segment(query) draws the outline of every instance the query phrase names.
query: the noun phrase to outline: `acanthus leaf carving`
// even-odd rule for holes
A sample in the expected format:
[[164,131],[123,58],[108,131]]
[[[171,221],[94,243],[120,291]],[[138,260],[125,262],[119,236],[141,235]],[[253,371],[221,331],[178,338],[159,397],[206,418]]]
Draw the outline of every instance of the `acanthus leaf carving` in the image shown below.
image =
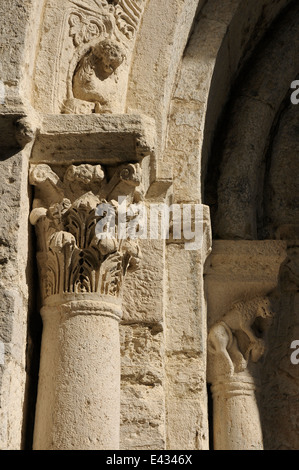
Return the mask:
[[[56,175],[55,181],[60,188],[61,201],[49,205],[49,194],[43,192],[45,179],[53,179],[53,169],[38,165],[31,169],[31,183],[37,187],[38,197],[31,215],[31,221],[36,227],[36,231],[39,243],[39,251],[38,256],[42,293],[44,299],[53,295],[89,293],[112,296],[120,296],[123,279],[128,269],[137,267],[141,253],[136,240],[119,240],[116,235],[98,237],[97,222],[107,214],[99,215],[97,210],[99,205],[108,202],[110,188],[101,165],[72,165],[66,169],[63,181]],[[133,200],[136,181],[133,186],[131,181],[135,174],[130,165],[128,169],[130,177],[125,170],[129,182],[128,185],[131,190],[131,197],[127,195],[129,205]],[[116,229],[117,227],[117,210],[118,206],[115,201],[111,201],[111,207],[116,210]],[[121,169],[116,172],[121,182],[120,174],[127,168],[123,165]],[[33,177],[43,171],[43,179]],[[102,197],[106,188],[106,198]]]
[[119,0],[116,4],[115,10],[116,22],[119,29],[128,39],[132,39],[137,31],[138,26],[142,13],[142,1],[124,0]]

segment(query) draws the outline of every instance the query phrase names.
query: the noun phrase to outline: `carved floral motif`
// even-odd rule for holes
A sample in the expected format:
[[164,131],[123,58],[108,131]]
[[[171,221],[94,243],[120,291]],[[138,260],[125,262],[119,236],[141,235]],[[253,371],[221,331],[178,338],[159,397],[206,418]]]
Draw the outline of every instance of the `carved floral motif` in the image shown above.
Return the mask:
[[70,0],[72,4],[80,8],[80,11],[73,12],[70,17],[70,34],[73,38],[75,47],[88,42],[94,38],[114,33],[116,34],[116,28],[129,40],[135,36],[143,11],[145,0],[114,0],[108,1],[94,0],[89,2],[81,0]]
[[135,36],[142,13],[143,7],[142,1],[126,0],[119,0],[116,4],[115,9],[116,23],[120,31],[129,39],[131,39]]
[[[66,170],[63,182],[48,165],[37,165],[32,167],[30,174],[30,181],[37,189],[37,195],[31,217],[31,222],[35,225],[39,244],[38,258],[43,298],[66,293],[95,293],[102,295],[119,296],[124,275],[129,268],[136,267],[140,254],[137,242],[129,239],[119,241],[115,236],[99,237],[96,230],[97,222],[107,214],[98,215],[97,209],[101,203],[105,203],[122,179],[122,173],[127,179],[129,188],[128,193],[132,198],[136,185],[136,174],[131,168],[135,165],[124,166],[118,169],[114,178],[107,182],[105,178],[105,173],[100,165],[84,165],[76,166],[72,165]],[[114,206],[117,211],[117,203],[113,201]],[[104,193],[107,199],[102,198]]]
[[72,13],[69,20],[70,26],[70,36],[73,36],[74,45],[78,46],[83,43],[89,43],[93,38],[98,37],[104,32],[103,24],[93,19],[87,17],[83,14],[79,13]]

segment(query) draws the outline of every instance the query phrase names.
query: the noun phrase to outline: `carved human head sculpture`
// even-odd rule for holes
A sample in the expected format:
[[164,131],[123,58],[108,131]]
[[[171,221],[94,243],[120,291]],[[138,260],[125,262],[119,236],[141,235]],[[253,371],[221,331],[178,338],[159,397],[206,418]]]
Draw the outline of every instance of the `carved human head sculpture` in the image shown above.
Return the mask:
[[125,51],[117,42],[110,39],[107,39],[100,42],[95,46],[93,47],[92,51],[95,56],[99,59],[99,63],[101,67],[103,72],[108,76],[115,72],[115,71],[123,62],[125,58]]

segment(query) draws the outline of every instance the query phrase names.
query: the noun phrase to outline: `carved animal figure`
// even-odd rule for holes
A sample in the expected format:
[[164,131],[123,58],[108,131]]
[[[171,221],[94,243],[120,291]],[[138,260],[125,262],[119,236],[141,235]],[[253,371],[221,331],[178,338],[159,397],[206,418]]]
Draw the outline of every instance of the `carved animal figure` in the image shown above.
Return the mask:
[[123,62],[125,57],[125,54],[123,50],[115,41],[109,40],[103,40],[95,46],[82,58],[77,67],[73,79],[73,94],[75,98],[86,101],[96,103],[95,112],[99,113],[109,111],[109,103],[102,90],[102,82],[110,77]]
[[[250,355],[253,362],[257,362],[264,353],[265,347],[263,339],[257,337],[252,328],[253,324],[258,317],[271,319],[272,315],[269,298],[259,297],[246,302],[238,302],[233,305],[229,312],[224,315],[221,321],[217,322],[211,329],[209,333],[208,342],[209,352],[213,354],[219,354],[223,360],[223,372],[231,375],[235,372],[239,372],[246,369]],[[249,346],[244,355],[241,352],[235,334],[238,331],[243,331],[247,336],[250,342]]]

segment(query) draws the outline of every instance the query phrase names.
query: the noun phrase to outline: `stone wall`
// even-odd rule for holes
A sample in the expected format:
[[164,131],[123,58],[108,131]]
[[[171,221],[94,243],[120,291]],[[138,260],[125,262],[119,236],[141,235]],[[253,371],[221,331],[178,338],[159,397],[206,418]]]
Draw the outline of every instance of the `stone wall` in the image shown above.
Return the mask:
[[[298,75],[298,5],[292,0],[116,0],[14,0],[0,5],[0,155],[2,200],[0,230],[0,340],[5,352],[0,369],[0,449],[95,449],[152,450],[232,448],[298,448],[295,429],[298,420],[297,369],[288,359],[289,345],[297,339],[296,298],[298,287],[298,233],[296,188],[297,108],[290,103],[290,84]],[[96,234],[99,204],[110,204],[117,213],[117,228],[121,222],[119,196],[131,207],[141,204],[149,218],[153,205],[191,209],[193,228],[200,224],[200,245],[189,250],[185,231],[175,238],[176,220],[170,219],[170,237],[151,237],[149,232],[139,239],[99,241]],[[261,320],[263,298],[270,299],[272,322]],[[244,311],[253,314],[255,336],[242,322]],[[225,324],[225,314],[237,321],[237,329]],[[224,350],[220,348],[219,333],[228,341]],[[229,420],[234,424],[231,436],[224,423]],[[213,388],[213,410],[208,391]],[[221,406],[224,398],[234,405]]]

